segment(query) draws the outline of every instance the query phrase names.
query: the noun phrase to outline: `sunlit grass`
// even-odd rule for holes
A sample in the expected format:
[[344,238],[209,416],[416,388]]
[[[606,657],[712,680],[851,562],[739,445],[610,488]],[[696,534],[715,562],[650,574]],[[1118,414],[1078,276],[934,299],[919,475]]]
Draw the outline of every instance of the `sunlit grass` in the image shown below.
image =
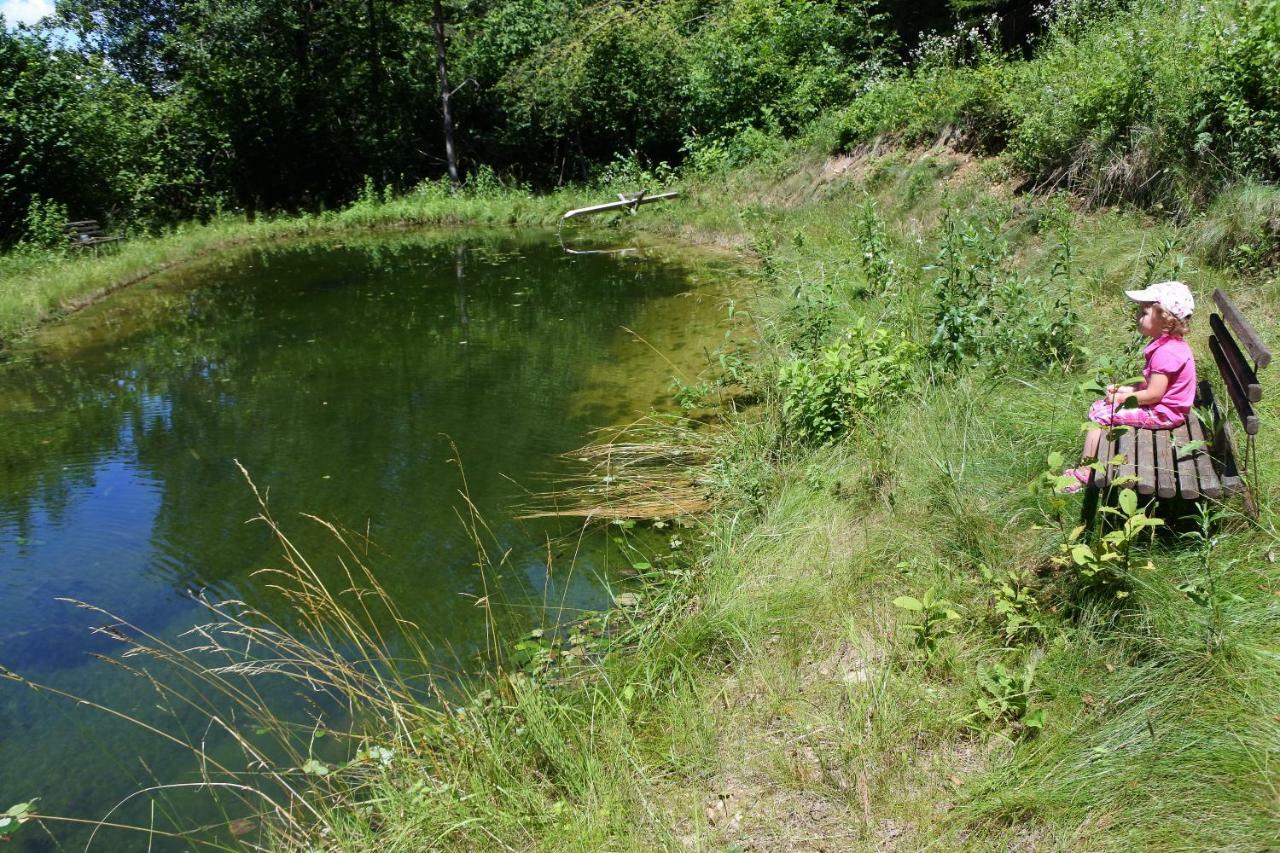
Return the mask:
[[[1261,516],[1255,522],[1227,503],[1208,551],[1180,535],[1190,522],[1145,541],[1122,598],[1082,594],[1069,572],[1050,563],[1079,509],[1028,490],[1053,450],[1073,454],[1088,396],[1076,389],[1094,355],[1131,352],[1124,288],[1175,274],[1191,282],[1202,305],[1191,336],[1205,376],[1214,372],[1204,344],[1208,295],[1224,286],[1270,339],[1279,340],[1272,271],[1245,274],[1193,253],[1195,233],[1122,211],[1081,213],[1070,198],[1015,197],[989,187],[998,171],[943,151],[867,158],[813,190],[814,156],[786,175],[776,165],[706,178],[680,203],[639,222],[661,233],[709,232],[757,251],[767,295],[743,308],[764,340],[749,376],[754,404],[718,424],[711,461],[699,452],[697,479],[710,482],[710,505],[678,555],[642,577],[638,610],[613,614],[625,625],[612,644],[578,666],[530,671],[501,664],[513,638],[490,633],[491,670],[431,691],[408,625],[409,666],[385,650],[407,642],[371,632],[370,607],[394,610],[352,550],[336,540],[352,589],[326,591],[272,521],[287,562],[280,584],[298,607],[304,629],[294,635],[227,604],[204,646],[223,661],[173,667],[259,718],[272,718],[242,683],[265,675],[312,679],[356,712],[355,740],[394,752],[309,778],[295,728],[286,729],[293,750],[261,787],[281,808],[246,805],[269,823],[276,847],[330,846],[337,849],[722,849],[732,845],[1002,849],[1253,848],[1280,832],[1279,582],[1276,571],[1274,394],[1260,402]],[[951,373],[923,365],[913,385],[880,420],[858,425],[831,447],[806,448],[785,432],[777,408],[776,361],[814,318],[795,306],[820,291],[832,335],[859,314],[896,325],[924,345],[933,331],[932,271],[943,204],[967,222],[988,222],[1011,247],[1009,263],[1076,310],[1084,355],[1073,364],[1037,370],[1006,363],[970,363]],[[1029,701],[1046,715],[1039,734],[980,714],[978,667],[999,662],[1015,667],[1039,660]],[[984,568],[1030,570],[1043,634],[1025,645],[1007,641]],[[958,630],[928,655],[914,642],[892,600],[932,587],[958,606]],[[871,286],[852,226],[871,201],[885,222],[885,242],[902,275],[892,290]],[[362,207],[333,218],[336,227],[447,220],[444,201],[412,199]],[[499,222],[549,222],[572,201],[479,199],[465,216]],[[1209,566],[1224,592],[1216,616],[1181,590]],[[1054,276],[1054,222],[1065,222],[1074,248],[1069,274]],[[660,435],[625,451],[637,460],[659,457]],[[253,660],[237,658],[225,631],[260,648]],[[483,522],[463,514],[479,541]]]

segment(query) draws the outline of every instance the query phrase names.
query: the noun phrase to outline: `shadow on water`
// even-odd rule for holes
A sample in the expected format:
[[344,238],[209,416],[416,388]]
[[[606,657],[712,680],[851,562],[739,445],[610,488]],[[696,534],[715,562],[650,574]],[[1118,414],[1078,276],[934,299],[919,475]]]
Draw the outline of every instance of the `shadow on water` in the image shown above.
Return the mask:
[[[604,536],[578,545],[555,520],[516,522],[508,509],[536,476],[555,471],[555,455],[580,445],[591,428],[629,420],[667,399],[672,372],[697,374],[720,335],[723,298],[742,278],[732,259],[690,253],[566,256],[549,233],[518,239],[505,235],[404,235],[294,243],[227,255],[142,285],[44,332],[0,372],[0,578],[5,590],[5,617],[0,623],[0,663],[36,680],[142,716],[167,717],[138,680],[88,655],[119,653],[109,638],[89,633],[91,614],[54,601],[61,596],[94,603],[171,642],[205,616],[190,594],[238,598],[286,625],[294,615],[256,570],[279,564],[277,545],[260,526],[244,524],[257,510],[233,459],[249,471],[304,554],[316,548],[316,568],[326,582],[341,583],[344,570],[316,525],[293,522],[302,511],[345,525],[393,599],[447,666],[473,667],[485,630],[473,547],[458,519],[461,461],[472,500],[491,526],[495,545],[509,554],[497,590],[526,624],[542,621],[544,600],[571,613],[607,605],[614,561]],[[0,682],[0,800],[41,796],[41,812],[96,817],[138,787],[191,773],[189,758],[84,708]],[[49,839],[28,833],[16,848],[42,849]],[[144,816],[142,797],[129,816]]]

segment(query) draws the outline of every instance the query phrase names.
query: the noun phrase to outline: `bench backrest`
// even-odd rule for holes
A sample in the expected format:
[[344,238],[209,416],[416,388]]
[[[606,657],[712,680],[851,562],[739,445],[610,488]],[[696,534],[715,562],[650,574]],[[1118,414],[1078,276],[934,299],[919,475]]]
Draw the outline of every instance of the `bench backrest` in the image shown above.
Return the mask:
[[[1270,363],[1271,353],[1252,326],[1242,315],[1223,290],[1215,289],[1213,296],[1214,302],[1220,313],[1211,313],[1209,347],[1222,378],[1228,396],[1246,434],[1252,436],[1258,432],[1259,422],[1252,404],[1261,400],[1262,390],[1256,373]],[[1246,350],[1250,358],[1245,357]]]
[[69,222],[64,225],[64,230],[72,241],[76,241],[85,238],[91,238],[105,236],[105,232],[101,227],[97,220],[83,220],[79,221]]

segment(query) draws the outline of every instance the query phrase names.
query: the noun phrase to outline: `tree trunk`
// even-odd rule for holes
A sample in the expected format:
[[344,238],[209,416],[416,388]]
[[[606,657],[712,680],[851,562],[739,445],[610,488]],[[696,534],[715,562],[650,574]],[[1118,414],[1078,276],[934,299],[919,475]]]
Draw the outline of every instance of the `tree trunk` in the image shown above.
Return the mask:
[[451,94],[447,73],[444,32],[444,14],[441,0],[434,0],[434,27],[436,39],[437,62],[440,87],[447,164],[452,187],[456,191],[460,185],[454,141],[454,131],[450,107]]

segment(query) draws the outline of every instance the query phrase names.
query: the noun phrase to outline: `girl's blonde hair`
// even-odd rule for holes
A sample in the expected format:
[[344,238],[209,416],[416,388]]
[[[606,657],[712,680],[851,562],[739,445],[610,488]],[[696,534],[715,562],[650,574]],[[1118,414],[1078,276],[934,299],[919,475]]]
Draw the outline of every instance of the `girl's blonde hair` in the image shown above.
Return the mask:
[[1162,323],[1162,327],[1165,334],[1178,338],[1184,338],[1189,331],[1190,318],[1182,320],[1166,311],[1157,303],[1150,303],[1155,310]]

